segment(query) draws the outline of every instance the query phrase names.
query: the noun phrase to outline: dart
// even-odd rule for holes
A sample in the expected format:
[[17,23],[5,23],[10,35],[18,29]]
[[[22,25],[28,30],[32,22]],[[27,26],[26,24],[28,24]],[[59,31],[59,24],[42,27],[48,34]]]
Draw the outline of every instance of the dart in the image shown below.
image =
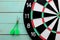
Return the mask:
[[15,30],[13,28],[10,32],[10,34],[14,34]]
[[18,30],[19,21],[18,19],[16,25],[15,30],[15,34],[19,34],[19,28]]
[[18,27],[19,23],[19,21],[18,19],[14,27],[10,32],[10,34],[18,35],[20,32],[18,28],[19,26]]

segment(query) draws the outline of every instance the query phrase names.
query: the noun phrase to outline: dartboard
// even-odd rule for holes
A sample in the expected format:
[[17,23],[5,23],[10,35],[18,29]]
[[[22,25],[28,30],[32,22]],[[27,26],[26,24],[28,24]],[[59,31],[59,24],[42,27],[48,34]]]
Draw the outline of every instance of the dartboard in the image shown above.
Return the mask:
[[60,0],[27,0],[25,5],[24,12],[23,17],[24,15],[24,23],[26,28],[29,35],[32,39],[33,40],[60,40]]

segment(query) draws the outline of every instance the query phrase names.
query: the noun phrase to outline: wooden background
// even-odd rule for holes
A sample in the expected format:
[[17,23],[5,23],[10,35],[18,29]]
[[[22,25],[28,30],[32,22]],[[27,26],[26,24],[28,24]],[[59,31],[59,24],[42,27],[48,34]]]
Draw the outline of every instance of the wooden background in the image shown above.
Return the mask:
[[[31,40],[26,31],[23,20],[23,13],[24,7],[26,0],[0,0],[0,40]],[[18,16],[19,20],[19,27],[20,33],[21,35],[16,36],[18,35],[11,36],[13,35],[6,35],[4,34],[9,34],[10,31],[14,26],[16,22]]]

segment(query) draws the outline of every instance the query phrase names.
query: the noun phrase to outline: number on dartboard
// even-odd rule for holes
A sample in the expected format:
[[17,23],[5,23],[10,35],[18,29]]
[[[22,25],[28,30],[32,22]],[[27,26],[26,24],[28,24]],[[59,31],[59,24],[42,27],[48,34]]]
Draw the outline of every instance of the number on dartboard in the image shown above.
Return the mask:
[[27,3],[27,7],[31,7],[31,3]]
[[29,22],[28,24],[27,22],[27,28],[30,28],[31,27]]
[[24,11],[24,15],[23,13],[24,17],[24,23],[27,31],[29,35],[32,39],[33,40],[60,40],[60,0],[27,0],[25,6]]
[[29,14],[25,14],[25,18],[29,18]]

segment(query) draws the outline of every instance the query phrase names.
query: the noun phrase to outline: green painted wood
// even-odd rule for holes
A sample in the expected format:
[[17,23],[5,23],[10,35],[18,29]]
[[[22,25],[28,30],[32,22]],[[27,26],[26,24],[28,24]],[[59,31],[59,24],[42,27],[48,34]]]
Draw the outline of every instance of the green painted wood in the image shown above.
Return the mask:
[[[0,30],[1,30],[0,34],[9,34],[10,31],[14,26],[17,20],[17,16],[19,19],[19,27],[21,31],[20,30],[21,34],[27,34],[23,21],[23,13],[0,13]],[[7,30],[7,28],[8,28],[8,29]],[[23,31],[23,29],[24,29],[24,30]]]
[[[16,24],[0,24],[0,34],[10,34],[10,32],[14,26]],[[19,27],[18,28],[20,32],[20,34],[27,34],[24,24],[19,24]]]
[[0,0],[0,2],[25,2],[27,0]]
[[29,36],[27,35],[20,35],[18,36],[14,35],[16,36],[6,35],[0,35],[0,40],[31,40]]
[[24,8],[25,2],[0,2],[0,12],[23,12]]
[[[31,40],[29,36],[27,34],[23,21],[23,13],[19,13],[19,12],[23,12],[24,8],[24,7],[26,0],[0,0],[0,40]],[[17,35],[12,36],[14,35],[6,35],[11,33],[10,32],[10,31],[14,26],[16,22],[17,18],[19,18],[19,27],[20,35],[19,36]]]
[[16,23],[17,18],[19,18],[19,23],[23,23],[23,13],[0,13],[0,23]]

